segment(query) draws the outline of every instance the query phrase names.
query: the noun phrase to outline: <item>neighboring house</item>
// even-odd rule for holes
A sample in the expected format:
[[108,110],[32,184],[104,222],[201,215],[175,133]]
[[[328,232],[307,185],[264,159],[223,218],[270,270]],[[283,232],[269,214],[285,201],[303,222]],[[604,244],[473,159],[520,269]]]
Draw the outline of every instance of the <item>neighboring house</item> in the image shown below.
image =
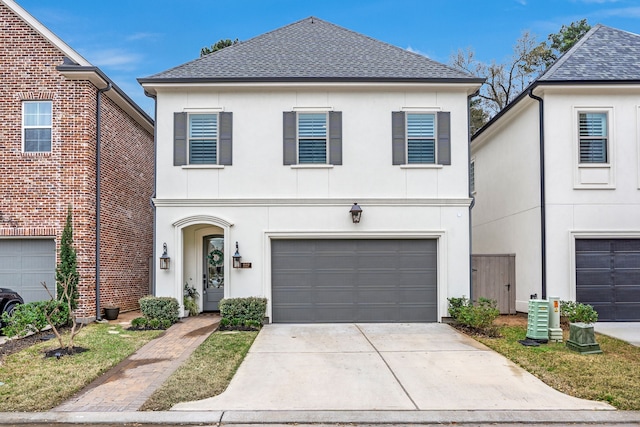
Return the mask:
[[[268,298],[267,316],[274,322],[437,321],[447,314],[447,297],[469,295],[468,98],[483,81],[432,60],[311,17],[138,81],[157,101],[157,182],[154,202],[156,209],[156,295],[182,298],[184,283],[198,288],[200,310],[216,311],[220,298],[262,296]],[[350,211],[355,201],[362,210],[360,223],[353,222]],[[168,270],[158,266],[165,243],[170,263]],[[242,268],[233,268],[233,254],[241,255]]]
[[518,311],[527,311],[527,301],[532,293],[540,297],[555,296],[594,305],[602,321],[640,321],[640,156],[640,35],[598,25],[593,28],[524,92],[471,138],[476,202],[472,212],[474,254],[515,254],[517,282],[516,304]]
[[[0,182],[0,286],[14,288],[28,301],[49,299],[41,281],[55,293],[55,269],[61,236],[69,206],[73,208],[74,244],[78,259],[80,304],[79,316],[87,321],[96,317],[96,292],[100,293],[100,303],[116,303],[124,310],[136,308],[138,299],[149,293],[149,265],[152,252],[153,212],[149,202],[153,192],[153,121],[105,75],[46,28],[12,0],[0,0]],[[100,234],[96,233],[96,211],[100,207]],[[101,151],[99,164],[97,158],[96,141],[100,141]],[[99,188],[96,178],[99,165],[101,178]],[[96,250],[100,250],[99,269],[96,260]],[[101,197],[96,204],[97,189]]]

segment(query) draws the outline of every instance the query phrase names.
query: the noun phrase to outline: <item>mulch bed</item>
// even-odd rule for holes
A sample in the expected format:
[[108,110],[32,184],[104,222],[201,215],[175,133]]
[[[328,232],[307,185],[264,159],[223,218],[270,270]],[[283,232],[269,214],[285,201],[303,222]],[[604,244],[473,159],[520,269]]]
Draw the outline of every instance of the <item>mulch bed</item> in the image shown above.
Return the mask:
[[[0,361],[5,357],[18,352],[40,342],[51,339],[56,340],[56,338],[52,331],[42,331],[26,337],[18,339],[11,339],[0,345]],[[63,333],[68,329],[66,328],[59,328],[59,332]]]

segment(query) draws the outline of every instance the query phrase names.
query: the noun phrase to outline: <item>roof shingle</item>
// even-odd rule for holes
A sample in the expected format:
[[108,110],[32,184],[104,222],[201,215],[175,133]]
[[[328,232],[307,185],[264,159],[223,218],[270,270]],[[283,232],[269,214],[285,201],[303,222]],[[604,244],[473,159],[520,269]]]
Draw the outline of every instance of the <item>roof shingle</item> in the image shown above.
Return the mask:
[[541,83],[551,81],[611,81],[640,80],[640,35],[605,26],[599,24],[595,26],[586,34],[537,80]]
[[449,81],[482,82],[478,78],[422,56],[313,17],[309,17],[235,45],[230,46],[190,62],[139,80],[142,83],[151,82],[195,80],[200,81],[299,81],[314,80],[337,81]]

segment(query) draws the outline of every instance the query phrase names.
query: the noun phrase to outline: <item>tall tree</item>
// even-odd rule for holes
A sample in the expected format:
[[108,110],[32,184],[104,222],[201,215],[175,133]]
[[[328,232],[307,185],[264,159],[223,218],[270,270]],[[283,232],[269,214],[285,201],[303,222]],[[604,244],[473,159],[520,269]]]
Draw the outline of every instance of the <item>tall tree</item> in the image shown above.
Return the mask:
[[227,39],[222,39],[217,42],[209,47],[204,46],[201,50],[200,55],[202,57],[214,52],[222,49],[226,47],[234,45],[239,43],[239,40],[236,38],[235,40]]
[[472,119],[471,129],[473,133],[485,124],[489,119],[500,111],[523,91],[529,84],[549,67],[563,53],[572,47],[590,28],[588,22],[584,19],[567,26],[563,26],[558,33],[549,34],[547,42],[538,43],[535,36],[526,30],[513,46],[513,53],[508,59],[501,63],[494,60],[489,63],[485,63],[476,59],[473,49],[459,50],[450,58],[450,64],[456,68],[486,79],[485,83],[481,89],[476,102],[471,105]]
[[77,256],[73,244],[72,209],[69,205],[65,226],[62,233],[60,244],[60,261],[56,267],[56,287],[58,300],[65,302],[70,298],[70,307],[73,309],[77,308],[77,303],[79,296],[78,289],[79,275],[77,271]]

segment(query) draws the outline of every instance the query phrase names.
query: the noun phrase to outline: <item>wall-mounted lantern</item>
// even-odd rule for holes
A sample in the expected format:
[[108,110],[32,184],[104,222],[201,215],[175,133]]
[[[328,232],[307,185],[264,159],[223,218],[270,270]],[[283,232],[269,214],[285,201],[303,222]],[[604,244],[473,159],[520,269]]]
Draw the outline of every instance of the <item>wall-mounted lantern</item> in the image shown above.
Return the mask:
[[236,242],[236,250],[233,256],[233,268],[241,268],[241,256],[239,252],[238,242]]
[[160,261],[159,266],[160,264],[160,269],[164,270],[168,270],[170,267],[170,258],[167,253],[167,244],[163,242],[163,253],[161,257],[160,256]]
[[357,203],[354,203],[350,211],[352,218],[353,223],[359,223],[360,221],[363,210],[362,209]]

